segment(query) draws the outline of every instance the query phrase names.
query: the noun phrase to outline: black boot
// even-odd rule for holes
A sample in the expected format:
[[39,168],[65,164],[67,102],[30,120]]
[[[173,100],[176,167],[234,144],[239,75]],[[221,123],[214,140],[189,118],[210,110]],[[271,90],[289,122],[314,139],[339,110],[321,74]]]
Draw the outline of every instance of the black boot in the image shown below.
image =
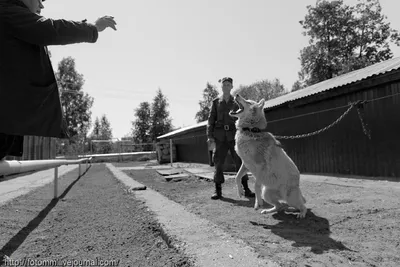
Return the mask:
[[251,198],[255,197],[255,193],[254,193],[249,189],[248,184],[248,179],[243,179],[242,182],[243,188],[245,192],[245,197],[251,197]]
[[215,192],[211,197],[211,199],[215,200],[223,198],[222,197],[222,187],[220,183],[215,183]]

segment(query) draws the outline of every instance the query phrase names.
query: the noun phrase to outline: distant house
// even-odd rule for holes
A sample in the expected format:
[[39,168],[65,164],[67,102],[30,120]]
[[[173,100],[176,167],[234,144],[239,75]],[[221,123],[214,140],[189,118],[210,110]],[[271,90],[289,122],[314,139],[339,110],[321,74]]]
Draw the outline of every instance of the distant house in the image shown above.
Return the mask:
[[[366,124],[366,129],[371,135],[371,139],[364,133],[361,121],[356,107],[350,111],[344,118],[331,128],[318,134],[309,137],[297,139],[280,139],[285,149],[298,166],[302,173],[358,175],[376,177],[400,177],[400,115],[400,58],[395,58],[330,79],[300,90],[265,102],[265,111],[270,132],[278,136],[293,136],[317,131],[329,125],[339,118],[349,107],[350,102],[354,103],[359,100],[367,100],[363,109],[359,110]],[[208,162],[206,139],[205,133],[206,121],[199,124],[184,128],[179,132],[172,132],[159,138],[160,140],[172,138],[177,148],[177,157],[179,161]]]
[[207,121],[204,121],[195,125],[184,127],[158,137],[157,136],[157,140],[161,142],[168,142],[171,138],[176,148],[177,157],[177,161],[186,162],[209,163],[209,160],[207,144],[206,129]]

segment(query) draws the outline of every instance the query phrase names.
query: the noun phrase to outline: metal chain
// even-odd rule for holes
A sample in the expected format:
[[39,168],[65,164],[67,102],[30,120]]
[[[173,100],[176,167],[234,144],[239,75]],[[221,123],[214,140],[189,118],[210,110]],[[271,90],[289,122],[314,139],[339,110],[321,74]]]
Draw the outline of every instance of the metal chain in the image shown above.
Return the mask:
[[331,124],[321,129],[310,133],[297,135],[291,136],[274,136],[278,139],[295,139],[304,138],[316,135],[325,131],[329,129],[341,121],[354,107],[358,102],[356,103],[351,103],[350,107],[335,121]]
[[[359,100],[359,101],[351,103],[349,103],[349,108],[335,121],[331,124],[319,130],[305,134],[296,135],[290,136],[280,136],[276,135],[275,138],[280,139],[297,139],[304,138],[316,135],[321,133],[331,128],[337,124],[356,106],[357,106],[357,110],[363,129],[364,134],[370,139],[371,139],[371,135],[369,130],[368,129],[367,124],[364,120],[364,109],[363,109],[365,101],[363,101]],[[199,137],[205,136],[203,133],[202,135],[198,135],[194,136],[177,138],[176,140],[174,137],[174,141],[182,139],[194,138]]]
[[364,119],[365,112],[364,107],[364,103],[366,102],[359,102],[357,105],[357,111],[363,130],[364,134],[370,139],[371,139],[371,134],[368,128],[366,127],[368,126]]

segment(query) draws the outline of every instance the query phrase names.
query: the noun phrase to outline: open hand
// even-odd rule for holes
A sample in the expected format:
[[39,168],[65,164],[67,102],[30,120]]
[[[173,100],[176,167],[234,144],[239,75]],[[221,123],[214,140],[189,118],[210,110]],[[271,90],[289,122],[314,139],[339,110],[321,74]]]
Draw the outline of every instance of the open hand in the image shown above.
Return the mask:
[[116,30],[116,26],[115,28],[116,23],[114,19],[114,17],[110,16],[104,16],[99,18],[98,18],[95,23],[96,29],[97,27],[98,32],[100,32],[104,30],[109,27],[115,30]]

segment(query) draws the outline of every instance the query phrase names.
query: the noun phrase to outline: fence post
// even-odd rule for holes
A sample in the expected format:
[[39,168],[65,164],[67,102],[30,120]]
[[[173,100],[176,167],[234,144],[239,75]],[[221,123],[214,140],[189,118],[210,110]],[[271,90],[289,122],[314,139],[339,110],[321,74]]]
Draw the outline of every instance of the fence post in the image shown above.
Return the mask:
[[152,151],[155,155],[156,160],[158,160],[157,147],[156,141],[153,141],[152,146]]
[[170,140],[170,158],[171,168],[173,165],[173,154],[172,145],[173,143],[171,138]]
[[80,177],[82,172],[81,171],[81,163],[79,163],[79,177]]
[[58,196],[58,167],[55,167],[54,172],[54,198],[55,200]]
[[121,160],[121,145],[117,140],[117,150],[119,155],[118,156],[118,162],[122,161]]

